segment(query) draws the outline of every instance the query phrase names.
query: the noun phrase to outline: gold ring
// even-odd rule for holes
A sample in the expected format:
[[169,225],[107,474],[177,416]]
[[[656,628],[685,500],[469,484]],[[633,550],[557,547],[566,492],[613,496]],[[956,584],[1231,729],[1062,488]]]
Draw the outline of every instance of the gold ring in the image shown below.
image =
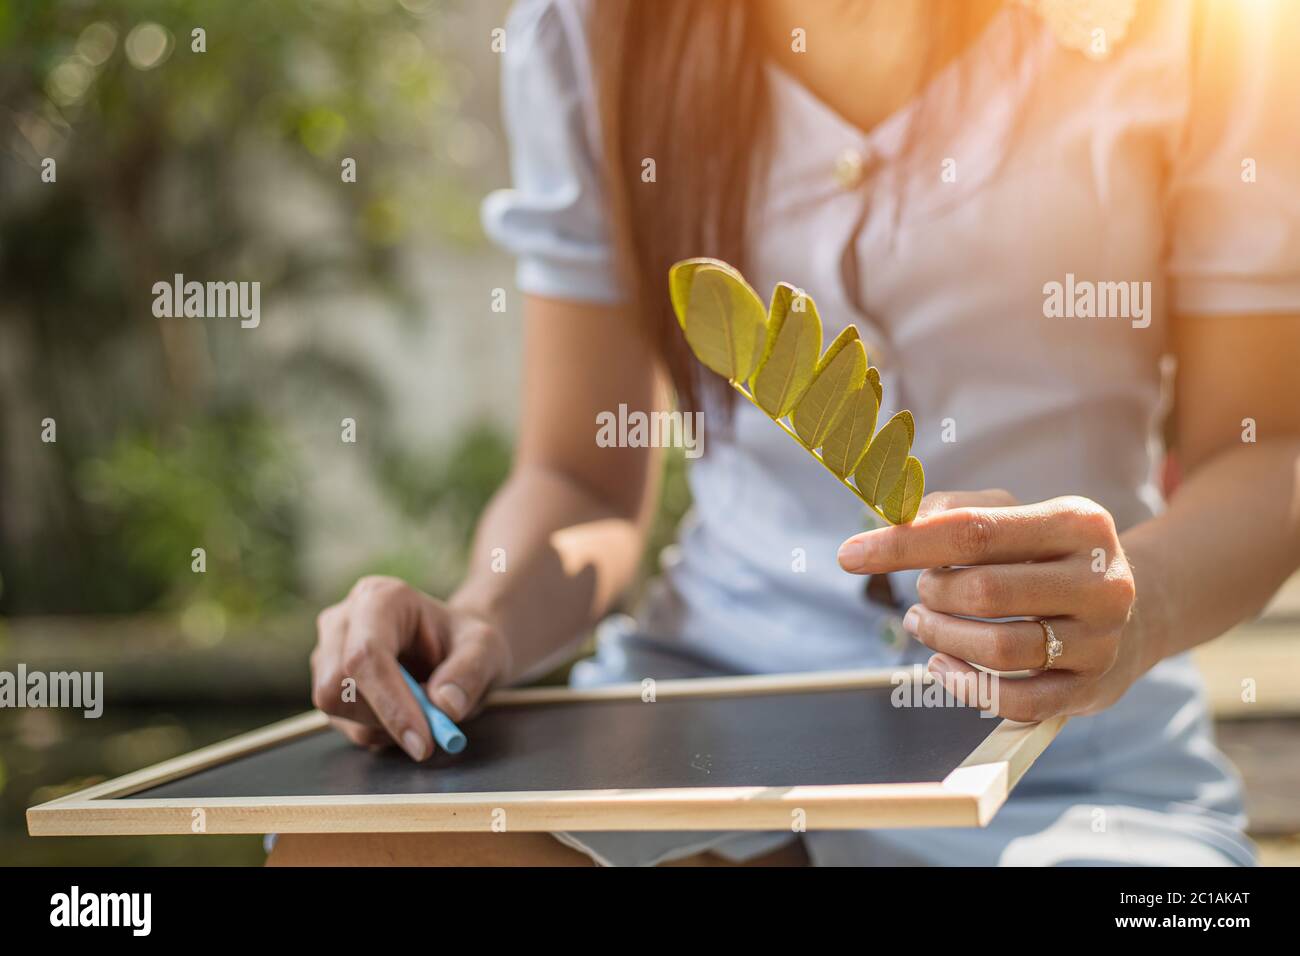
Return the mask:
[[1046,661],[1042,669],[1044,670],[1051,669],[1063,651],[1063,644],[1057,637],[1050,623],[1043,618],[1038,621],[1044,633]]

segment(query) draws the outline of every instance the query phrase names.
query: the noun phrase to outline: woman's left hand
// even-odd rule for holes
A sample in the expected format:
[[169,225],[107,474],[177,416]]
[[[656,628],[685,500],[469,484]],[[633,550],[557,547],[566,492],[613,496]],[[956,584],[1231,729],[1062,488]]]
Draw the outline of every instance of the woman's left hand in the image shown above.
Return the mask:
[[[1074,495],[1021,506],[1005,491],[934,493],[927,496],[915,522],[856,534],[840,547],[839,562],[846,571],[868,575],[923,568],[918,584],[921,602],[908,610],[902,626],[935,652],[928,671],[950,688],[978,672],[967,661],[995,671],[1037,670],[1033,677],[999,680],[996,713],[1019,722],[1096,712],[1114,703],[1147,667],[1138,638],[1126,631],[1135,603],[1135,582],[1111,516],[1100,504]],[[1047,671],[1046,637],[1040,619],[1045,619],[1064,647]],[[1034,620],[1011,621],[969,620],[1028,616]]]

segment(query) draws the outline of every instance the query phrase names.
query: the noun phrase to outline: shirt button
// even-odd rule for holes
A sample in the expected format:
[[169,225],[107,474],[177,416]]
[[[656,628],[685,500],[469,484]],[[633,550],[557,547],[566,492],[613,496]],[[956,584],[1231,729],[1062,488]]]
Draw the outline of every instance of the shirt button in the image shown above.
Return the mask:
[[853,189],[862,185],[866,180],[868,172],[868,157],[861,150],[850,147],[842,151],[836,159],[834,173],[837,182],[843,189]]

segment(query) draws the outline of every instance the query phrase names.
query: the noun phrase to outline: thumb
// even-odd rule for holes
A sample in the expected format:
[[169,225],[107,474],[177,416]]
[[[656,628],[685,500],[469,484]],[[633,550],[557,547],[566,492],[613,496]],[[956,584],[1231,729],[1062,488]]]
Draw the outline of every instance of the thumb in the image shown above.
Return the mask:
[[463,719],[475,709],[492,683],[504,673],[507,656],[504,641],[496,631],[484,622],[475,618],[453,613],[450,623],[449,652],[446,658],[435,668],[426,685],[430,700],[454,720]]

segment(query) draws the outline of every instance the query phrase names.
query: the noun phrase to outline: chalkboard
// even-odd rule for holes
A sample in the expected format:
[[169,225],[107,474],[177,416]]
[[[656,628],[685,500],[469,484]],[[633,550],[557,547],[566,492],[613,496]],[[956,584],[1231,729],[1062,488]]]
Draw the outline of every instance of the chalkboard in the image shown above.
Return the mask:
[[377,753],[351,745],[318,711],[30,810],[29,829],[41,832],[193,832],[192,821],[202,818],[206,832],[336,829],[389,830],[489,829],[493,811],[508,813],[514,829],[786,828],[794,808],[808,815],[811,826],[980,825],[988,818],[1060,725],[1014,725],[958,706],[895,706],[896,675],[872,671],[660,682],[654,701],[643,701],[639,685],[585,692],[562,689],[504,692],[476,717],[462,723],[470,745],[458,756],[440,752],[419,765],[394,748]]
[[395,748],[377,754],[353,745],[329,729],[132,795],[136,798],[199,798],[208,797],[503,792],[537,790],[597,790],[614,788],[783,786],[912,782],[942,779],[965,759],[997,724],[969,708],[899,709],[890,705],[891,687],[878,687],[834,692],[679,698],[646,703],[636,700],[584,701],[495,708],[462,725],[471,743],[460,755],[439,754],[418,765]]

